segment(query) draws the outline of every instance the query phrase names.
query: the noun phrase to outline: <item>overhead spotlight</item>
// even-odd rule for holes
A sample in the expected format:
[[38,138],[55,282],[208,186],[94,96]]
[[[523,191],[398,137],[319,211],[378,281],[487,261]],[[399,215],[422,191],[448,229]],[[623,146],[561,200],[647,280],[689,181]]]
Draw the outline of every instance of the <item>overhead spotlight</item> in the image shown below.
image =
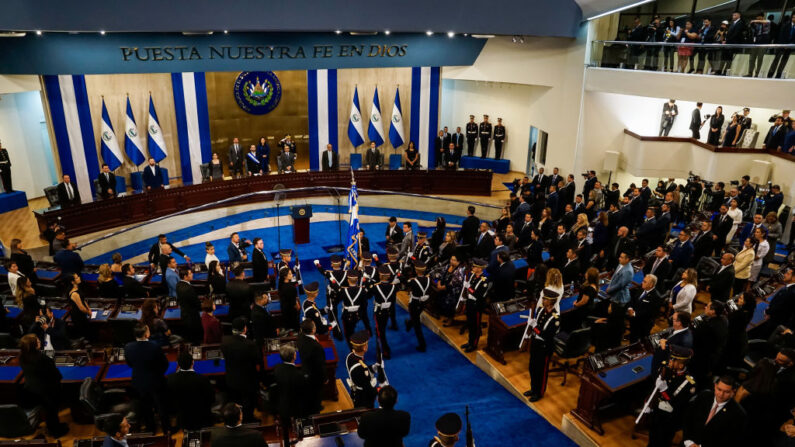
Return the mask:
[[340,30],[335,30],[335,34],[339,34],[338,35],[342,33],[342,31]]
[[225,34],[228,34],[228,30],[223,30],[224,35]]
[[106,34],[105,30],[101,30],[100,33],[101,35],[105,35]]
[[390,35],[391,33],[391,31],[389,30],[385,30],[384,33],[386,35]]
[[433,34],[433,32],[429,30],[427,32],[426,30],[426,35],[428,36],[432,36]]
[[447,35],[450,39],[451,38],[455,36],[455,33],[451,31],[447,33]]
[[36,30],[36,35],[40,36],[42,35],[42,31],[40,30]]
[[512,41],[513,43],[522,44],[524,43],[524,39],[523,36],[518,35],[514,35],[512,38]]
[[468,36],[468,33],[464,33],[463,36],[466,37]]

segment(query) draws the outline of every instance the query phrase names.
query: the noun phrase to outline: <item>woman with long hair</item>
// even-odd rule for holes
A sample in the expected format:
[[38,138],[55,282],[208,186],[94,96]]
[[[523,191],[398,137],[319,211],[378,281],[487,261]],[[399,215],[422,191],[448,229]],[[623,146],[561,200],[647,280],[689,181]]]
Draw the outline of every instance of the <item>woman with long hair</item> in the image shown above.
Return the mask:
[[752,238],[748,238],[742,242],[742,250],[736,254],[733,266],[735,270],[735,277],[733,287],[733,293],[736,294],[744,292],[746,288],[751,272],[751,267],[753,263],[755,256],[754,244]]
[[526,259],[528,264],[528,268],[533,269],[543,262],[543,251],[544,245],[542,240],[541,233],[538,229],[532,227],[531,231],[530,242],[526,248]]
[[753,236],[755,251],[755,255],[754,260],[751,266],[749,281],[753,283],[757,280],[763,266],[764,259],[770,250],[770,246],[767,237],[766,230],[762,227],[754,228]]
[[[678,65],[677,72],[684,73],[686,72],[687,66],[693,55],[694,51],[694,47],[685,45],[677,48],[678,59],[677,64]],[[698,33],[694,31],[692,22],[688,20],[685,25],[684,29],[680,33],[678,39],[679,43],[694,43],[698,38]],[[691,61],[691,71],[695,69]]]
[[432,253],[439,253],[439,247],[444,240],[446,232],[446,221],[444,217],[438,216],[436,219],[436,227],[431,235],[430,241],[429,241]]
[[725,118],[722,112],[723,111],[722,106],[717,106],[716,110],[709,120],[709,125],[710,125],[708,134],[707,143],[714,146],[718,146],[720,139],[720,135]]
[[509,223],[505,228],[505,231],[502,238],[504,245],[508,247],[510,251],[514,250],[518,240],[518,236],[514,233],[514,229],[513,224]]
[[593,267],[589,267],[586,271],[584,276],[584,280],[580,288],[580,293],[573,305],[574,308],[565,320],[565,330],[570,332],[577,329],[581,328],[584,321],[593,311],[598,293],[599,281],[599,270]]
[[80,285],[82,280],[79,274],[74,273],[65,279],[68,286],[67,299],[69,307],[69,313],[75,334],[79,337],[87,337],[89,330],[89,322],[92,311],[82,294],[80,290]]
[[753,317],[757,304],[752,294],[743,292],[737,298],[736,303],[737,309],[729,312],[728,317],[728,335],[725,349],[727,366],[740,366],[745,367],[744,359],[747,352],[747,327]]
[[584,228],[587,230],[589,226],[588,217],[585,213],[581,213],[577,215],[575,223],[570,230],[570,234],[575,235],[580,228]]
[[287,267],[282,267],[279,272],[279,285],[278,290],[281,307],[282,317],[282,325],[285,329],[298,331],[299,323],[299,313],[300,307],[296,285],[296,283],[292,281],[293,277],[293,273],[291,269]]
[[692,314],[692,304],[695,298],[697,291],[697,271],[693,268],[689,268],[682,272],[681,280],[670,290],[669,311],[674,312],[684,311]]
[[214,316],[214,312],[216,308],[212,299],[208,298],[202,300],[202,312],[201,317],[203,332],[203,344],[216,344],[221,343],[223,333],[221,324],[217,317]]
[[15,301],[18,307],[22,309],[19,319],[19,324],[26,332],[40,315],[42,306],[38,298],[29,278],[23,276],[17,279],[17,287],[15,297]]
[[208,266],[208,282],[211,295],[226,293],[226,278],[221,265],[218,260],[212,260]]
[[121,290],[118,283],[115,279],[108,264],[101,264],[98,270],[99,273],[97,281],[99,296],[105,298],[121,298]]
[[[666,27],[664,35],[664,41],[667,43],[673,43],[678,42],[681,32],[681,28],[676,24],[674,19],[670,17],[666,17]],[[672,72],[674,68],[674,59],[673,54],[674,50],[674,46],[665,46],[663,49],[663,71]]]
[[743,222],[743,212],[739,208],[737,199],[732,199],[728,210],[727,215],[732,218],[733,224],[731,229],[728,234],[726,239],[725,244],[729,244],[733,238],[737,231],[740,226]]
[[421,168],[421,162],[420,155],[413,141],[409,141],[408,146],[404,153],[403,160],[404,158],[404,166],[406,170],[417,170]]
[[591,246],[592,253],[597,253],[606,247],[610,237],[608,216],[606,212],[600,212],[598,215],[597,222],[593,230],[593,240]]
[[70,431],[68,425],[60,422],[58,414],[60,407],[61,383],[62,376],[52,359],[41,351],[41,342],[35,334],[26,334],[20,341],[20,353],[19,362],[24,379],[24,388],[44,407],[47,428],[49,435],[56,438],[61,437]]
[[19,239],[16,238],[11,240],[9,247],[10,255],[10,260],[16,262],[20,272],[35,282],[37,278],[35,274],[35,264],[31,256],[23,248],[23,242]]
[[267,142],[267,140],[263,135],[259,140],[256,150],[257,155],[260,159],[260,167],[261,171],[265,174],[269,173],[271,169],[270,164],[270,148]]
[[440,280],[433,286],[439,294],[440,301],[439,303],[442,310],[442,315],[444,318],[443,325],[446,327],[451,326],[455,317],[456,306],[461,293],[466,271],[466,266],[460,262],[456,255],[452,255],[442,273]]
[[122,273],[123,261],[122,254],[118,253],[113,253],[112,258],[112,262],[110,265],[110,269],[113,274],[117,274],[121,277]]
[[211,157],[211,161],[209,163],[209,171],[211,181],[223,180],[223,165],[221,162],[217,153],[213,152]]
[[741,131],[741,126],[739,122],[739,115],[735,113],[731,115],[731,120],[724,135],[723,142],[723,147],[736,147],[738,141],[740,137]]
[[166,323],[159,316],[159,305],[157,299],[151,298],[145,299],[141,308],[141,315],[140,322],[147,325],[150,330],[150,336],[149,340],[158,344],[161,346],[168,346],[170,343],[171,332]]
[[[492,222],[494,228],[496,233],[502,233],[505,231],[505,227],[511,222],[510,206],[506,206],[501,209],[501,216],[496,220]],[[522,220],[525,218],[522,216]]]
[[541,212],[541,216],[538,224],[538,228],[540,232],[540,236],[542,240],[546,240],[550,238],[553,227],[552,217],[552,209],[549,207],[545,207]]
[[[558,313],[560,312],[560,300],[563,296],[564,291],[562,274],[558,268],[550,268],[546,274],[546,278],[543,289],[548,289],[558,293],[558,299],[555,304],[555,308]],[[536,308],[537,313],[543,306],[542,302],[543,290],[539,293]]]
[[439,263],[443,263],[448,261],[455,252],[457,244],[456,243],[456,235],[455,231],[447,231],[445,235],[444,241],[440,244],[436,261]]

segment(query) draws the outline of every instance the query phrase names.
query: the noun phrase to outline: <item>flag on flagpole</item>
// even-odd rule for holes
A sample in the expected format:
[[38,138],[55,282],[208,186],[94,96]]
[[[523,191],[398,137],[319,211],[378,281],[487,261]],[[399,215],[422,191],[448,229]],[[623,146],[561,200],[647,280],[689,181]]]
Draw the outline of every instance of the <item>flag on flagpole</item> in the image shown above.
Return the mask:
[[348,130],[348,137],[355,149],[357,147],[364,143],[364,134],[358,96],[358,89],[356,86],[352,102]]
[[397,148],[403,145],[405,141],[401,107],[399,93],[399,89],[396,88],[396,92],[392,114],[390,122],[389,138],[391,143],[394,148]]
[[368,138],[372,141],[376,143],[376,146],[381,146],[384,142],[384,138],[382,120],[380,110],[380,104],[378,96],[377,86],[374,93],[373,102],[368,130]]
[[358,193],[353,175],[353,171],[351,171],[352,177],[351,187],[348,198],[350,219],[347,239],[346,252],[346,260],[349,264],[350,268],[354,268],[358,265],[359,251],[359,241],[358,237],[359,229],[358,206]]
[[116,169],[123,164],[123,157],[109,117],[105,102],[103,97],[102,102],[102,120],[100,137],[101,135],[101,152],[103,160],[109,167],[111,171]]
[[125,152],[134,165],[138,166],[145,161],[145,156],[143,151],[142,144],[133,112],[131,106],[129,96],[127,97],[125,131]]
[[167,156],[166,147],[162,132],[157,116],[155,108],[151,94],[150,93],[149,103],[148,132],[147,144],[150,157],[154,158],[156,162],[159,162]]

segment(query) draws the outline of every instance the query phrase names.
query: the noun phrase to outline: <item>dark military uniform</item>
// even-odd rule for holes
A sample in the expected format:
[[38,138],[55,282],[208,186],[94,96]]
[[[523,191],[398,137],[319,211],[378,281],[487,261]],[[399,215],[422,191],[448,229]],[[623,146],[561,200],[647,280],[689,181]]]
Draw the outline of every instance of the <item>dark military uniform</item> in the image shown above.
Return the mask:
[[[696,392],[696,382],[692,376],[688,374],[686,369],[675,371],[667,367],[668,361],[662,363],[659,379],[665,383],[664,391],[660,391],[650,407],[651,413],[649,417],[649,440],[648,447],[667,447],[671,446],[675,433],[682,428],[684,421],[684,416],[690,400]],[[672,358],[678,353],[672,351]],[[683,350],[683,348],[676,347],[674,349]]]
[[389,279],[390,275],[389,270],[386,266],[382,266],[379,270],[382,280],[382,282],[372,286],[372,292],[374,304],[374,315],[376,326],[376,332],[381,344],[383,354],[387,359],[391,357],[391,351],[387,342],[386,335],[387,324],[390,316],[390,311],[395,305],[396,300],[397,286],[389,283]]
[[[471,122],[466,124],[466,132],[467,148],[468,156],[473,156],[475,151],[476,142],[478,137],[478,126],[475,122]],[[470,118],[474,118],[474,116],[470,115]]]
[[544,395],[547,383],[549,362],[554,348],[554,339],[558,332],[560,327],[559,315],[555,310],[548,312],[544,307],[537,313],[535,327],[532,327],[530,348],[529,369],[531,381],[531,391],[530,396],[532,401],[538,400]]
[[[357,324],[360,319],[360,308],[366,305],[366,290],[358,285],[349,285],[342,288],[341,297],[343,306],[342,319],[345,338],[349,341],[355,330]],[[352,270],[348,275],[349,281],[354,278],[358,279],[358,274]],[[369,325],[369,321],[365,321],[366,329],[372,333]]]
[[[325,276],[327,284],[326,299],[327,304],[326,309],[328,313],[330,321],[329,322],[333,329],[336,337],[341,336],[338,318],[339,314],[338,310],[341,299],[341,287],[347,284],[347,279],[348,271],[341,269],[326,270],[320,266],[318,261],[315,264],[319,272]],[[341,267],[341,257],[335,255],[331,257],[332,266]]]
[[[302,307],[304,318],[304,320],[311,319],[315,324],[316,334],[321,335],[328,333],[329,325],[326,319],[324,318],[325,312],[318,308],[314,300],[307,299],[302,303]],[[308,297],[317,295],[318,287],[318,283],[314,282],[307,285],[305,288]]]
[[495,147],[495,159],[501,159],[502,150],[505,137],[505,126],[498,123],[494,128],[494,133],[493,135]]
[[489,286],[488,278],[482,275],[477,276],[473,273],[469,273],[465,278],[463,293],[465,298],[466,308],[466,318],[467,330],[469,331],[468,342],[463,348],[468,351],[473,351],[477,349],[481,332],[481,321],[482,313],[486,303],[486,296]]
[[[350,352],[346,358],[346,366],[349,376],[347,382],[351,390],[353,402],[355,408],[373,408],[375,399],[377,394],[377,381],[376,376],[372,368],[365,363],[363,356],[359,356],[356,352]],[[366,344],[369,338],[367,333],[363,331],[352,335],[350,342],[355,347],[360,347]]]
[[435,426],[437,430],[437,435],[429,443],[429,447],[444,447],[451,444],[459,434],[461,432],[463,424],[461,418],[455,413],[446,413],[437,420]]
[[[297,290],[300,295],[304,293],[303,287],[303,283],[301,274],[300,269],[300,264],[297,259],[293,267],[290,267],[289,262],[282,260],[278,262],[276,270],[277,274],[281,271],[282,268],[286,268],[292,270],[293,276],[292,282],[296,285]],[[279,251],[281,257],[288,256],[292,254],[292,249],[283,249]]]
[[431,281],[429,277],[424,276],[425,264],[421,261],[416,261],[414,266],[417,271],[418,276],[409,280],[408,285],[410,290],[409,309],[410,318],[406,322],[406,330],[408,331],[413,327],[418,343],[417,350],[424,352],[426,348],[426,344],[422,330],[422,325],[420,319],[422,313],[426,302],[429,298],[429,290],[431,286]]
[[481,149],[481,158],[486,158],[488,152],[489,146],[489,142],[492,135],[492,124],[487,122],[482,122],[479,126],[479,134]]
[[427,232],[421,231],[417,233],[418,240],[417,244],[414,249],[410,258],[411,265],[418,261],[422,261],[428,268],[431,257],[431,250],[427,242]]
[[[405,285],[403,282],[403,274],[402,274],[404,266],[400,261],[395,260],[385,264],[390,271],[391,275],[391,284],[396,285],[397,290],[402,290]],[[389,308],[390,310],[391,329],[395,330],[397,329],[395,304]],[[388,249],[388,251],[395,249]]]

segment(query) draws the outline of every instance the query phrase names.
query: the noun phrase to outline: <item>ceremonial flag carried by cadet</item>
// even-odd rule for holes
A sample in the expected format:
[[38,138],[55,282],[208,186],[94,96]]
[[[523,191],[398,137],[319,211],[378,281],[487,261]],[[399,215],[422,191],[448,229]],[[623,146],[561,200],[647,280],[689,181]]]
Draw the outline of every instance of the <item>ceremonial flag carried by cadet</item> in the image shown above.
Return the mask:
[[348,137],[355,149],[357,147],[364,143],[364,134],[360,109],[358,95],[358,88],[355,88],[354,96],[353,96],[349,121],[348,132]]
[[109,117],[105,102],[103,97],[102,102],[102,112],[101,137],[101,152],[103,160],[109,167],[111,171],[115,170],[122,165],[123,160],[123,156],[119,147],[118,142]]
[[162,134],[162,130],[160,126],[151,94],[150,93],[149,103],[148,132],[147,144],[150,157],[154,158],[156,162],[159,162],[167,156],[165,141]]
[[145,161],[145,157],[140,136],[138,132],[137,126],[131,106],[130,100],[128,95],[127,99],[126,110],[125,135],[125,151],[129,159],[137,166],[141,164]]
[[397,148],[403,145],[405,141],[401,107],[399,93],[399,89],[396,89],[394,104],[390,123],[389,138],[391,143],[394,148]]
[[376,88],[374,94],[373,102],[368,130],[368,138],[372,141],[376,143],[376,146],[381,146],[384,142],[383,128],[380,110],[380,106],[377,87]]
[[359,250],[359,242],[358,238],[359,229],[358,206],[358,194],[355,181],[353,177],[353,171],[351,171],[352,177],[352,181],[348,199],[349,201],[349,212],[350,216],[349,227],[346,246],[346,261],[349,262],[350,268],[355,268],[358,262]]

